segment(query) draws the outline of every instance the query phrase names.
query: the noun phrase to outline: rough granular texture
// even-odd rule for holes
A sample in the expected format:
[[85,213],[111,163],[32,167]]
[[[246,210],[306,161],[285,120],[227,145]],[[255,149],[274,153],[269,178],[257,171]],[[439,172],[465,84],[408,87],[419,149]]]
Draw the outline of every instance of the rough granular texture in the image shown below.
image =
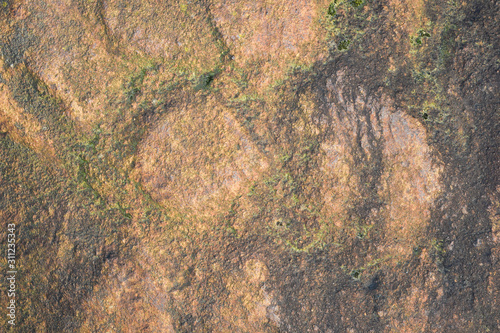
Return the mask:
[[[325,0],[278,1],[0,0],[0,191],[0,253],[8,250],[7,224],[16,225],[16,326],[9,324],[6,310],[0,316],[4,332],[500,332],[500,162],[499,63],[500,8],[496,1]],[[5,277],[9,268],[6,254],[0,260]],[[2,292],[2,310],[12,298]],[[9,281],[4,277],[0,287],[7,292]]]

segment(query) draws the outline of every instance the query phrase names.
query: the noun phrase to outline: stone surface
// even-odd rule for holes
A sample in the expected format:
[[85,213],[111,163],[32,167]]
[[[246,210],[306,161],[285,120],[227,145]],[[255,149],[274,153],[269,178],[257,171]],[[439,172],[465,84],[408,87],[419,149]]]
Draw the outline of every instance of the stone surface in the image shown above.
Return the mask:
[[[500,330],[499,278],[500,184],[498,89],[499,7],[491,0],[461,2],[342,0],[328,1],[242,1],[0,0],[0,217],[4,225],[16,223],[18,281],[16,325],[13,329],[2,315],[2,331],[67,332],[494,332]],[[1,232],[0,246],[6,254],[7,232]],[[8,267],[5,255],[0,262],[5,275]],[[10,301],[4,292],[0,304]]]

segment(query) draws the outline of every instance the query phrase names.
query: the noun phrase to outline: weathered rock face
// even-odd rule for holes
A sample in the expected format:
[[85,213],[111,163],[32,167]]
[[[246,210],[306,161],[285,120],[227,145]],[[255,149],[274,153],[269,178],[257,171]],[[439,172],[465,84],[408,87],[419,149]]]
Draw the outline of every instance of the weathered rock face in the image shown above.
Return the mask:
[[[17,329],[28,331],[71,332],[490,332],[500,330],[499,279],[500,187],[497,36],[499,7],[491,0],[438,4],[427,1],[273,1],[221,1],[187,2],[137,1],[7,1],[0,2],[0,201],[0,218],[17,225],[18,266]],[[0,245],[7,249],[6,235]],[[4,316],[5,331],[11,329]]]
[[138,168],[142,177],[141,181],[156,200],[161,204],[178,208],[181,212],[194,214],[195,218],[209,217],[226,212],[230,209],[231,200],[239,195],[258,177],[264,173],[268,166],[265,157],[241,128],[231,114],[224,110],[217,110],[216,106],[197,109],[195,105],[187,109],[171,111],[148,136],[140,145],[139,162]]
[[334,80],[327,79],[326,86],[329,93],[326,101],[331,123],[332,139],[324,141],[326,172],[335,175],[342,175],[332,183],[325,183],[326,198],[330,196],[328,192],[337,187],[331,205],[345,208],[345,203],[351,200],[361,205],[358,218],[363,221],[363,233],[376,226],[380,227],[382,232],[392,238],[381,248],[382,252],[406,256],[411,254],[412,248],[418,245],[418,239],[426,229],[433,203],[440,191],[440,174],[442,169],[440,162],[432,159],[431,150],[426,141],[426,130],[417,120],[394,108],[394,102],[386,96],[368,96],[361,85],[352,91],[345,91],[345,72],[339,72]]

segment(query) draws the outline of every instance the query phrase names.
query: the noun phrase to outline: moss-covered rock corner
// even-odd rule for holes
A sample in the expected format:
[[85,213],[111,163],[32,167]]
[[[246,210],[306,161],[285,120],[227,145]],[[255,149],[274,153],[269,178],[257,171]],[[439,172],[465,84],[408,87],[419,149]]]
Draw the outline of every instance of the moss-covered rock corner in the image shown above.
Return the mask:
[[[16,224],[18,278],[16,327],[11,326],[0,312],[2,331],[37,332],[495,332],[500,330],[500,183],[500,134],[498,61],[499,7],[493,0],[459,2],[348,0],[322,1],[146,1],[96,0],[44,1],[0,0],[0,218],[4,230],[9,222]],[[0,233],[0,252],[7,253],[7,231]],[[8,271],[6,255],[0,258],[3,275]],[[1,304],[5,310],[9,297],[2,291]],[[7,280],[2,278],[1,289],[7,291]]]

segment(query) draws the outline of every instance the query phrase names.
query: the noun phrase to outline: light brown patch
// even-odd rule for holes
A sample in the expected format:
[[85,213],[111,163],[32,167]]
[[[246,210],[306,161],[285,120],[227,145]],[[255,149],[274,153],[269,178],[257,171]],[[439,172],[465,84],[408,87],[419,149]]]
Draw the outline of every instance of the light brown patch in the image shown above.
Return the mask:
[[277,316],[277,307],[274,302],[270,292],[266,290],[265,281],[269,273],[265,264],[257,260],[250,260],[246,262],[244,272],[237,272],[228,277],[226,287],[229,293],[226,303],[218,309],[216,314],[220,319],[220,323],[216,332],[240,331],[264,332],[269,329],[265,324],[269,321],[274,322],[274,325],[280,325],[276,320]]
[[239,127],[238,123],[226,112],[214,105],[212,100],[209,105],[197,108],[193,106],[178,110],[172,110],[147,137],[140,146],[139,165],[142,181],[155,199],[166,206],[178,208],[182,213],[193,213],[201,217],[209,218],[229,209],[231,199],[239,195],[245,184],[258,177],[267,167],[267,162],[251,141]]
[[[27,112],[19,106],[12,96],[9,90],[5,84],[0,83],[0,130],[8,133],[11,138],[16,141],[28,145],[34,150],[43,158],[50,160],[56,159],[56,155],[53,140],[49,138],[46,125],[42,125],[35,117]],[[10,77],[15,69],[10,69],[6,71],[1,70],[5,66],[0,58],[0,73],[6,78]]]
[[385,236],[393,240],[387,250],[402,255],[410,254],[418,239],[422,237],[430,217],[430,209],[440,190],[439,178],[442,171],[442,166],[436,165],[431,158],[430,149],[426,142],[425,129],[414,119],[399,111],[393,112],[388,111],[382,112],[383,133],[385,141],[384,153],[386,165],[382,180],[383,187],[379,192],[388,204],[388,209],[383,213],[387,224],[386,229],[389,233]]
[[307,0],[292,1],[216,1],[212,7],[214,19],[231,51],[234,56],[235,63],[242,68],[258,71],[258,79],[251,82],[256,85],[257,89],[268,86],[277,80],[282,79],[284,74],[293,66],[308,66],[326,55],[326,50],[321,37],[321,31],[316,27],[317,13],[316,2]]

